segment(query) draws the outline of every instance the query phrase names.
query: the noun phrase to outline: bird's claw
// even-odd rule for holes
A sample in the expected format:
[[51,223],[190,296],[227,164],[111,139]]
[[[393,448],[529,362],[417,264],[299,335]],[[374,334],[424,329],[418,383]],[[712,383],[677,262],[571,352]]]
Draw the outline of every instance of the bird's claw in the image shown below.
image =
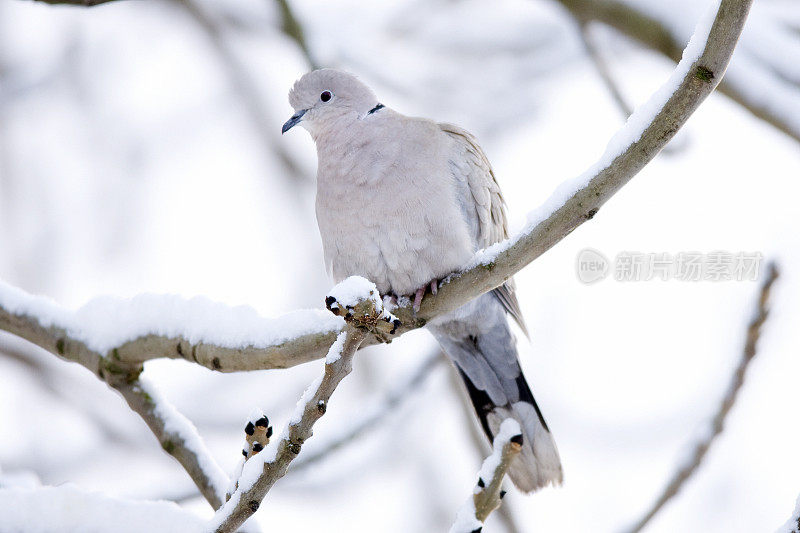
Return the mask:
[[439,280],[435,279],[424,286],[420,288],[414,293],[413,304],[413,309],[415,313],[419,312],[422,300],[425,294],[428,289],[430,290],[431,294],[435,296],[438,292]]

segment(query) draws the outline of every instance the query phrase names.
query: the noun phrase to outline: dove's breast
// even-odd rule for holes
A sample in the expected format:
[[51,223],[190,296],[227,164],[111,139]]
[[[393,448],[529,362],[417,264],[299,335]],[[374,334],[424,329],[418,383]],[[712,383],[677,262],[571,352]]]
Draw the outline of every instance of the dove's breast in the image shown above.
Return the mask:
[[475,245],[463,213],[463,194],[459,194],[459,183],[453,176],[451,163],[452,142],[434,122],[417,119],[410,119],[386,110],[389,115],[371,123],[364,121],[343,134],[317,138],[319,160],[316,211],[327,267],[337,282],[351,275],[361,275],[375,282],[382,294],[390,291],[400,295],[408,295],[432,280],[441,278],[462,266],[474,253]]

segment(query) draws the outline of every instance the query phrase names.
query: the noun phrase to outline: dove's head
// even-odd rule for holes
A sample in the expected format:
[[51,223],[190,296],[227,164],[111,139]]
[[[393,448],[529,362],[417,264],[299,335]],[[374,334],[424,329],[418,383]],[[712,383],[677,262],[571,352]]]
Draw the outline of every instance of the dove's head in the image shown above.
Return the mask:
[[307,73],[296,82],[289,93],[289,102],[296,112],[282,127],[283,134],[299,123],[313,134],[323,128],[338,123],[347,128],[347,122],[362,118],[378,104],[375,94],[352,74],[331,69],[322,69]]

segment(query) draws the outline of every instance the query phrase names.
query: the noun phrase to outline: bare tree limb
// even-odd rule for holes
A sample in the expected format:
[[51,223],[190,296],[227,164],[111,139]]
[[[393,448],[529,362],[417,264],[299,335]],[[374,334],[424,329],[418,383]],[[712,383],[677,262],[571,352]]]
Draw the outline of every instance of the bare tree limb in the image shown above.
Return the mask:
[[[704,47],[697,58],[684,60],[677,71],[682,77],[676,88],[649,121],[629,121],[620,133],[632,141],[617,153],[612,149],[576,183],[571,184],[569,195],[560,191],[546,202],[538,223],[531,224],[518,235],[478,254],[470,266],[446,279],[435,295],[426,295],[417,314],[409,304],[392,311],[401,322],[396,335],[424,326],[430,319],[454,310],[476,297],[497,287],[594,216],[602,205],[655,157],[719,83],[725,71],[753,0],[722,0]],[[113,350],[105,357],[88,349],[84,342],[70,337],[57,325],[43,327],[37,318],[0,308],[0,327],[32,342],[54,353],[81,362],[96,374],[101,367],[120,370],[120,366],[136,366],[147,360],[161,357],[182,358],[222,372],[275,368],[285,368],[323,357],[338,332],[329,328],[270,346],[231,348],[205,343],[192,343],[183,338],[148,335],[126,343]],[[368,337],[365,345],[377,343],[384,340]]]
[[272,456],[268,452],[269,448],[250,459],[245,465],[239,486],[230,499],[216,514],[210,526],[216,533],[235,532],[258,508],[262,500],[278,479],[284,476],[290,464],[301,451],[301,447],[313,434],[313,425],[325,413],[329,400],[337,386],[352,371],[352,360],[361,343],[368,334],[367,330],[352,326],[347,326],[330,349],[322,378],[308,389],[297,407],[302,410],[299,416],[295,415],[282,435]]
[[644,515],[629,531],[635,533],[642,531],[663,506],[679,493],[684,484],[700,467],[709,449],[715,440],[723,431],[726,418],[734,405],[744,382],[744,377],[747,369],[757,352],[757,344],[761,334],[762,327],[768,317],[768,302],[772,286],[779,276],[779,271],[774,263],[770,263],[767,268],[767,275],[762,283],[754,315],[748,326],[742,355],[727,391],[710,423],[710,430],[704,438],[695,444],[690,461],[678,469],[670,482]]
[[[595,20],[611,27],[648,48],[676,62],[680,61],[683,47],[665,24],[655,18],[620,0],[556,0],[562,5],[579,21]],[[800,142],[800,126],[787,120],[789,113],[781,113],[769,107],[765,101],[757,101],[751,92],[745,92],[739,87],[727,81],[722,81],[718,90],[746,109],[755,116]]]
[[500,430],[493,443],[493,452],[483,463],[473,495],[468,499],[459,511],[450,533],[473,533],[480,531],[485,521],[492,512],[499,507],[505,493],[501,490],[502,482],[512,462],[521,451],[523,442],[523,438],[519,424],[514,419],[506,419],[501,425]]

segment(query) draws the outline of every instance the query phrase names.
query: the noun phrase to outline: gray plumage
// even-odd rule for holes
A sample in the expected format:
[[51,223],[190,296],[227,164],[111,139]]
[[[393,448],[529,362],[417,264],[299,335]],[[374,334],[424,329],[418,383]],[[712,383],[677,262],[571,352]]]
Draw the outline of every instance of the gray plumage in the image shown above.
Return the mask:
[[[351,74],[328,69],[310,72],[296,82],[288,97],[296,113],[283,127],[284,132],[298,123],[310,132],[316,144],[318,157],[316,210],[327,268],[336,282],[357,274],[372,280],[383,294],[409,295],[462,267],[476,251],[508,237],[504,201],[489,162],[473,136],[458,126],[409,117],[381,105],[372,91]],[[513,417],[522,424],[525,446],[509,473],[516,486],[527,492],[562,480],[561,466],[555,444],[520,369],[514,339],[505,316],[508,312],[526,332],[512,282],[508,283],[445,316],[434,319],[428,327],[460,372],[487,437],[492,438],[504,418]]]

